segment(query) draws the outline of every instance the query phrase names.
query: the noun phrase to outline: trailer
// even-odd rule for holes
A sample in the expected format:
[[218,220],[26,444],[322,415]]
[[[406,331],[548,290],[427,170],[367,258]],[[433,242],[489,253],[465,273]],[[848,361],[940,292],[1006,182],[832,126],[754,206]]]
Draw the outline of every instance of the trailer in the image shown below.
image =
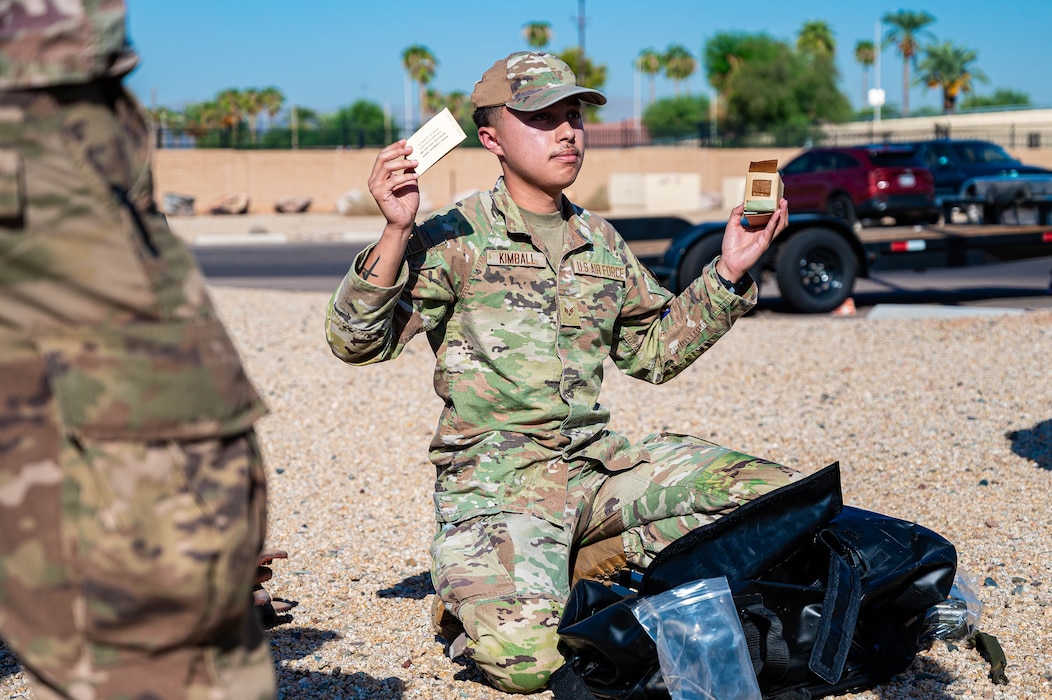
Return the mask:
[[[791,214],[789,224],[750,273],[759,286],[775,280],[784,303],[801,314],[831,312],[852,296],[856,280],[880,271],[973,266],[1052,256],[1052,225],[1044,223],[988,224],[958,223],[905,226],[852,227],[845,222],[822,214]],[[669,289],[678,293],[687,286],[720,251],[725,222],[694,223],[676,216],[647,217],[610,217],[611,223],[617,228],[641,262]]]

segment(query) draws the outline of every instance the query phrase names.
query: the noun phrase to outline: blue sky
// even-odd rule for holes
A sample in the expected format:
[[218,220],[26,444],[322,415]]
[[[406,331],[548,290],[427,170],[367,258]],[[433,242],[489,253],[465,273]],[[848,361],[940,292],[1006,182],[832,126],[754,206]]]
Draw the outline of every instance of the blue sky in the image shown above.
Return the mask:
[[[694,94],[711,94],[700,67],[704,42],[718,31],[761,33],[792,43],[804,22],[821,18],[833,28],[841,88],[857,108],[863,105],[863,73],[853,54],[857,40],[874,40],[881,16],[899,10],[926,11],[937,19],[929,28],[934,38],[978,51],[976,66],[990,81],[975,84],[978,95],[1004,87],[1028,93],[1034,105],[1052,107],[1048,34],[1052,25],[1052,0],[1003,0],[997,4],[975,0],[878,1],[834,0],[752,0],[745,2],[702,0],[546,0],[530,3],[417,0],[308,0],[300,3],[270,0],[128,0],[130,36],[142,59],[129,83],[144,103],[180,108],[187,103],[211,99],[221,89],[277,86],[291,102],[325,113],[365,98],[384,106],[398,122],[404,118],[407,91],[400,53],[411,44],[425,44],[440,62],[432,86],[444,92],[467,91],[494,61],[527,46],[521,28],[531,21],[549,21],[555,34],[548,50],[557,52],[578,44],[578,13],[583,5],[585,53],[608,69],[605,91],[610,101],[601,114],[606,122],[631,116],[648,94],[648,83],[638,79],[631,65],[642,49],[663,50],[673,43],[685,46],[700,61],[699,72],[683,88]],[[881,53],[881,83],[890,104],[902,103],[902,60],[890,47]],[[940,91],[911,87],[910,108],[941,105]],[[674,96],[675,84],[659,77],[657,97]],[[415,113],[415,88],[410,99]]]

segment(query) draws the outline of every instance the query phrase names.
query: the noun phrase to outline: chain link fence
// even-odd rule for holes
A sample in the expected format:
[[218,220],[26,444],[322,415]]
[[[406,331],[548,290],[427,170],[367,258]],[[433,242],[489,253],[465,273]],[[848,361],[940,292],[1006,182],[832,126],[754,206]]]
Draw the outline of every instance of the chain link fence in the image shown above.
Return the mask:
[[[799,148],[820,145],[846,146],[924,140],[936,138],[977,139],[991,141],[1011,150],[1052,148],[1052,123],[953,126],[941,125],[916,130],[890,129],[878,122],[804,127],[788,127],[752,132],[721,132],[709,123],[698,124],[692,129],[681,128],[660,133],[626,120],[618,123],[586,124],[585,143],[588,148],[613,148],[622,149],[640,147],[701,148]],[[286,149],[350,149],[381,148],[404,136],[399,129],[317,128],[292,130],[288,128],[191,130],[156,127],[156,144],[158,148]],[[473,129],[467,130],[466,147],[480,147]]]

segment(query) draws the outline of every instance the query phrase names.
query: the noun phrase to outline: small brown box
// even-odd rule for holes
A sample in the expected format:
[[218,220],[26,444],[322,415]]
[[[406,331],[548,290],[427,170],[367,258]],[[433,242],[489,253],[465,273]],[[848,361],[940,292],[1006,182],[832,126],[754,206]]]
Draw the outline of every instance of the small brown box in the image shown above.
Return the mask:
[[777,168],[777,160],[751,162],[746,178],[744,202],[745,209],[744,213],[750,226],[763,226],[767,224],[774,212],[778,207],[778,203],[783,196],[783,183]]

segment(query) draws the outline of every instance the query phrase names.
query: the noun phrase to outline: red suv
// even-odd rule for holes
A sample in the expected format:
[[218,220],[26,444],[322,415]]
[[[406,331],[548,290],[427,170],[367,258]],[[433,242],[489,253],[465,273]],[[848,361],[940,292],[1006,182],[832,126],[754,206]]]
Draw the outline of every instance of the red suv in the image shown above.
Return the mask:
[[850,147],[818,147],[809,149],[786,164],[781,171],[785,196],[790,201],[790,211],[826,213],[851,223],[870,221],[878,222],[882,217],[893,217],[898,224],[937,223],[940,213],[936,200],[933,174],[919,160],[919,156],[913,147],[897,145]]

